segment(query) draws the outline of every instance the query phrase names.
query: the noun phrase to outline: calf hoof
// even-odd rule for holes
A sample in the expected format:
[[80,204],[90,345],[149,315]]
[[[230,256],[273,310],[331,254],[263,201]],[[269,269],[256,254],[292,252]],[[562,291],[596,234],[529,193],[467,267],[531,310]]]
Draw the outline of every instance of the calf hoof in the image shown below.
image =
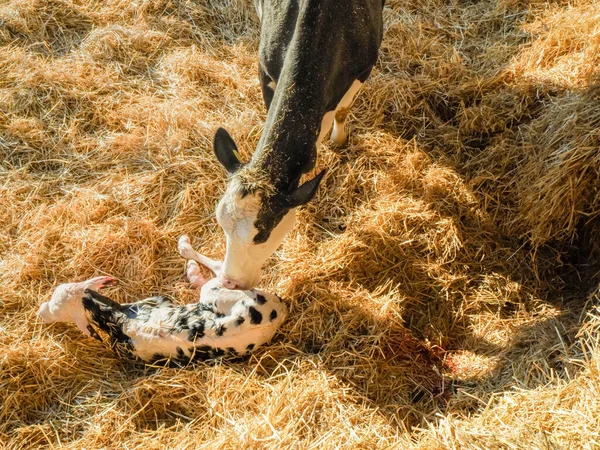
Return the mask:
[[190,239],[188,235],[183,235],[179,238],[178,243],[178,251],[180,255],[187,259],[192,259],[191,254],[190,256],[190,251],[193,250]]
[[202,287],[208,280],[201,275],[199,264],[195,261],[189,260],[187,264],[186,277],[189,283],[196,287]]

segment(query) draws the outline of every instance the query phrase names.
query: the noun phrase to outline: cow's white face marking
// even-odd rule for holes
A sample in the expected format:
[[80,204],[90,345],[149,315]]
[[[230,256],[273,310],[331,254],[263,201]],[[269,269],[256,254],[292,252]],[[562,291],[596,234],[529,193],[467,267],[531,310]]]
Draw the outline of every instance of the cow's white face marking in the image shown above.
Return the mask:
[[295,212],[294,208],[279,212],[284,215],[275,223],[266,223],[262,213],[266,207],[262,203],[262,196],[255,193],[249,193],[242,195],[239,183],[233,179],[218,205],[216,213],[217,220],[226,235],[226,253],[222,268],[221,277],[225,286],[240,289],[248,289],[254,286],[260,278],[262,265],[277,249],[289,231],[293,228],[295,221]]
[[[280,180],[277,188],[277,176],[263,168],[257,162],[253,168],[252,161],[246,165],[241,163],[234,140],[225,129],[219,128],[215,134],[213,145],[216,157],[231,176],[228,187],[217,208],[216,214],[217,220],[225,233],[227,245],[225,258],[221,270],[221,278],[224,286],[229,288],[248,289],[254,286],[258,281],[263,263],[273,254],[295,223],[295,208],[305,204],[313,198],[326,171],[322,171],[310,180],[298,185],[300,174],[287,174],[290,178]],[[282,169],[281,176],[286,177],[286,171]]]

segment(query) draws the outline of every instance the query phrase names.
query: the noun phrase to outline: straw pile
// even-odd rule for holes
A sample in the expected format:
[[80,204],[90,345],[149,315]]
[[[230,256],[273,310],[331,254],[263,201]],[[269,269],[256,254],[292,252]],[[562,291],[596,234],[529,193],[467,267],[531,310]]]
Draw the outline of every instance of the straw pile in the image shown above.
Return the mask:
[[388,0],[385,11],[386,32],[378,66],[352,109],[350,146],[345,150],[321,149],[317,169],[329,168],[316,200],[300,212],[298,224],[268,266],[261,286],[289,299],[290,315],[274,342],[245,362],[201,364],[189,369],[156,369],[121,360],[70,325],[43,326],[33,314],[57,284],[109,273],[122,281],[113,297],[124,302],[159,292],[190,303],[195,295],[183,281],[184,262],[176,253],[176,238],[187,232],[209,256],[223,256],[224,238],[214,219],[214,207],[225,186],[225,174],[212,155],[211,138],[218,125],[228,127],[247,159],[257,143],[265,116],[257,75],[258,22],[249,0],[192,1],[188,0],[7,0],[0,5],[0,266],[0,440],[5,448],[275,448],[597,448],[600,444],[600,292],[599,288],[600,224],[600,0],[452,2],[437,0]]

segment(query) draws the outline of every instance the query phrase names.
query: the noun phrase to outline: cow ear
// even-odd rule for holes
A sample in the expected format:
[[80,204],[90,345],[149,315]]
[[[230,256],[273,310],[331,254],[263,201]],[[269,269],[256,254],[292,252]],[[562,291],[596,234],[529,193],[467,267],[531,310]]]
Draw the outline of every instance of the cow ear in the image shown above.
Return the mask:
[[306,182],[300,186],[290,195],[290,199],[291,207],[296,207],[307,203],[313,198],[320,183],[325,173],[325,169],[312,179]]
[[213,144],[214,152],[218,160],[225,168],[229,174],[233,174],[240,168],[242,164],[240,160],[236,145],[229,133],[223,128],[218,128],[214,137]]

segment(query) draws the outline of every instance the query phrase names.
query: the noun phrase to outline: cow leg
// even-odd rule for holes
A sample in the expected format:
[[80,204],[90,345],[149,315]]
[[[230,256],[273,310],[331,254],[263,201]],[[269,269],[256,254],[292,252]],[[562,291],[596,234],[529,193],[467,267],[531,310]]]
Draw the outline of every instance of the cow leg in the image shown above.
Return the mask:
[[363,81],[355,80],[338,105],[335,111],[333,129],[331,136],[331,140],[335,146],[342,147],[346,145],[348,140],[348,135],[345,129],[345,123],[350,110],[350,107],[355,96],[363,85]]
[[330,130],[333,122],[334,121],[335,111],[330,111],[325,114],[322,120],[321,127],[318,138],[316,144],[317,149],[319,148],[323,140]]
[[268,112],[273,98],[276,85],[275,81],[273,81],[269,75],[265,72],[260,63],[259,64],[259,75],[264,101]]

